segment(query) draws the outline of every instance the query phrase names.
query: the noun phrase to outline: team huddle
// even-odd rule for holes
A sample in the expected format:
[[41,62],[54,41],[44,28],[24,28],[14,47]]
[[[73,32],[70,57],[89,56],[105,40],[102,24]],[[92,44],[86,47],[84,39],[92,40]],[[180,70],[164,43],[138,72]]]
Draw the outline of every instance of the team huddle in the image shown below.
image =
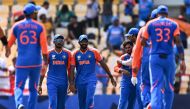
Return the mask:
[[[16,70],[15,93],[14,91],[16,107],[18,109],[35,109],[35,105],[37,100],[37,94],[42,95],[42,84],[44,77],[47,71],[47,86],[49,101],[49,109],[65,109],[65,104],[68,88],[70,92],[78,94],[79,108],[82,109],[94,109],[94,96],[97,79],[95,69],[96,64],[99,63],[106,72],[113,86],[117,85],[107,65],[106,65],[97,49],[88,47],[88,39],[87,35],[80,35],[78,41],[80,48],[72,52],[64,48],[63,49],[64,41],[64,36],[58,34],[54,36],[53,42],[56,47],[52,50],[48,51],[47,46],[46,32],[43,25],[33,19],[39,8],[32,4],[27,4],[24,8],[25,19],[14,24],[9,41],[7,42],[4,37],[1,39],[4,45],[6,45],[6,56],[8,57],[11,53],[10,48],[17,39],[18,51],[18,55],[16,65]],[[137,98],[139,109],[171,109],[174,96],[173,89],[175,74],[175,62],[173,50],[174,42],[180,55],[181,62],[180,66],[183,73],[186,69],[184,58],[184,50],[181,41],[179,37],[180,31],[177,23],[168,18],[168,8],[162,5],[151,12],[150,20],[146,25],[139,30],[136,28],[131,28],[125,36],[126,38],[121,46],[123,54],[117,62],[114,71],[122,75],[120,91],[121,90],[118,109],[134,109],[135,103]],[[29,91],[30,93],[27,108],[23,105],[23,93],[25,82],[29,76]],[[46,69],[43,71],[40,69]]]

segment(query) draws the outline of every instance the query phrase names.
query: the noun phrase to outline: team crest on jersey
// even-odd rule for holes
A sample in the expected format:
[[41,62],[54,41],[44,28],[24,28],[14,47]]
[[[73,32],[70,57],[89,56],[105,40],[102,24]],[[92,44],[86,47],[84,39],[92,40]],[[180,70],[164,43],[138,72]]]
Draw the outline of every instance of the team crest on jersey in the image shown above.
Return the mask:
[[64,59],[66,59],[66,56],[64,55],[61,57]]
[[77,59],[80,60],[81,58],[81,56],[77,56]]
[[52,59],[56,59],[54,54],[53,56],[52,54]]
[[91,55],[88,55],[88,58],[91,58]]

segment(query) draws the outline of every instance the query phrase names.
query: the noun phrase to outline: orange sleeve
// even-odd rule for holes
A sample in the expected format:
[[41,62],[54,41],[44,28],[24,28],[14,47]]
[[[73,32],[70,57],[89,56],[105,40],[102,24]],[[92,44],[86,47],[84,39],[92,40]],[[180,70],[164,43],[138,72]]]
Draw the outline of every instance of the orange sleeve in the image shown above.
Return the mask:
[[70,75],[71,71],[71,59],[72,55],[70,51],[68,51],[68,62],[67,67],[68,75]]
[[16,38],[14,34],[13,30],[15,26],[13,27],[12,27],[10,35],[10,38],[8,42],[8,47],[10,47],[15,43],[16,39]]
[[[142,51],[143,53],[142,48],[143,48],[141,44],[141,36],[143,32],[143,30],[145,29],[141,28],[137,37],[136,43],[134,48],[133,51],[132,65],[132,69],[135,68],[140,68],[141,61]],[[134,76],[138,76],[137,75],[135,72],[132,72],[133,77]]]
[[177,26],[174,32],[173,36],[175,37],[180,35],[180,31],[179,26],[176,22]]
[[142,32],[142,37],[146,39],[150,38],[149,37],[148,29],[148,25],[147,25],[143,28],[145,28],[143,34]]
[[92,50],[94,53],[96,61],[100,62],[102,59],[102,57],[98,51],[99,50],[94,49]]
[[47,42],[46,29],[45,30],[44,26],[42,26],[42,31],[40,35],[40,43],[42,50],[42,54],[47,54],[48,53]]
[[[114,66],[114,72],[119,73],[120,67],[121,69],[122,64],[118,63]],[[124,56],[120,56],[122,57],[119,59],[124,60]]]
[[71,57],[71,65],[75,65],[74,66],[76,65],[76,61],[75,56],[78,51],[74,51]]

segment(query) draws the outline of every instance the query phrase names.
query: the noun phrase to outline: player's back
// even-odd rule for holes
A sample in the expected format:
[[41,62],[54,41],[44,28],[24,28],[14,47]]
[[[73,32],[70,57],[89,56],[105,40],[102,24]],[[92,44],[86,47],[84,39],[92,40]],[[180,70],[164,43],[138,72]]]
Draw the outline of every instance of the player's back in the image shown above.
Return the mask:
[[43,31],[43,26],[39,23],[38,22],[31,19],[25,19],[15,24],[13,28],[13,35],[17,38],[18,50],[18,55],[17,64],[16,62],[17,67],[32,67],[41,66],[42,61],[41,56],[42,58],[41,53],[40,38],[41,34],[44,30]]
[[148,32],[150,39],[152,43],[151,54],[161,54],[161,53],[165,54],[169,54],[173,53],[173,43],[174,37],[176,33],[177,27],[178,25],[173,21],[167,18],[163,17],[159,17],[159,18],[152,20],[151,20],[147,26],[147,31],[144,32]]

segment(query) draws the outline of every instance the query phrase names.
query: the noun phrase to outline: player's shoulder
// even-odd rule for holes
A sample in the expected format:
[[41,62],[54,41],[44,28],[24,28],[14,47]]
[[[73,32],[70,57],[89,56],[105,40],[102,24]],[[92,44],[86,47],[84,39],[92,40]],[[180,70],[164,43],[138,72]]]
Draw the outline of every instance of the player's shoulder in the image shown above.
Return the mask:
[[72,55],[74,56],[79,52],[81,51],[79,49],[75,49],[74,51],[73,49]]
[[169,21],[174,25],[178,25],[178,23],[174,20],[170,18],[167,18],[168,22]]
[[48,51],[48,54],[55,52],[55,51],[56,50],[52,49]]
[[72,54],[71,51],[66,48],[63,48],[62,50],[70,55]]
[[113,25],[110,25],[108,28],[108,30],[112,29],[113,27]]
[[154,18],[156,19],[153,19],[147,22],[147,25],[149,25],[155,22],[159,21],[159,18]]
[[23,24],[26,20],[24,19],[22,20],[21,20],[15,23],[14,24],[12,28],[14,28],[18,26]]
[[92,47],[88,47],[89,51],[96,52],[94,53],[99,53],[98,49]]
[[121,25],[117,26],[122,29],[125,27]]
[[32,22],[39,26],[43,28],[44,26],[42,23],[32,19]]

